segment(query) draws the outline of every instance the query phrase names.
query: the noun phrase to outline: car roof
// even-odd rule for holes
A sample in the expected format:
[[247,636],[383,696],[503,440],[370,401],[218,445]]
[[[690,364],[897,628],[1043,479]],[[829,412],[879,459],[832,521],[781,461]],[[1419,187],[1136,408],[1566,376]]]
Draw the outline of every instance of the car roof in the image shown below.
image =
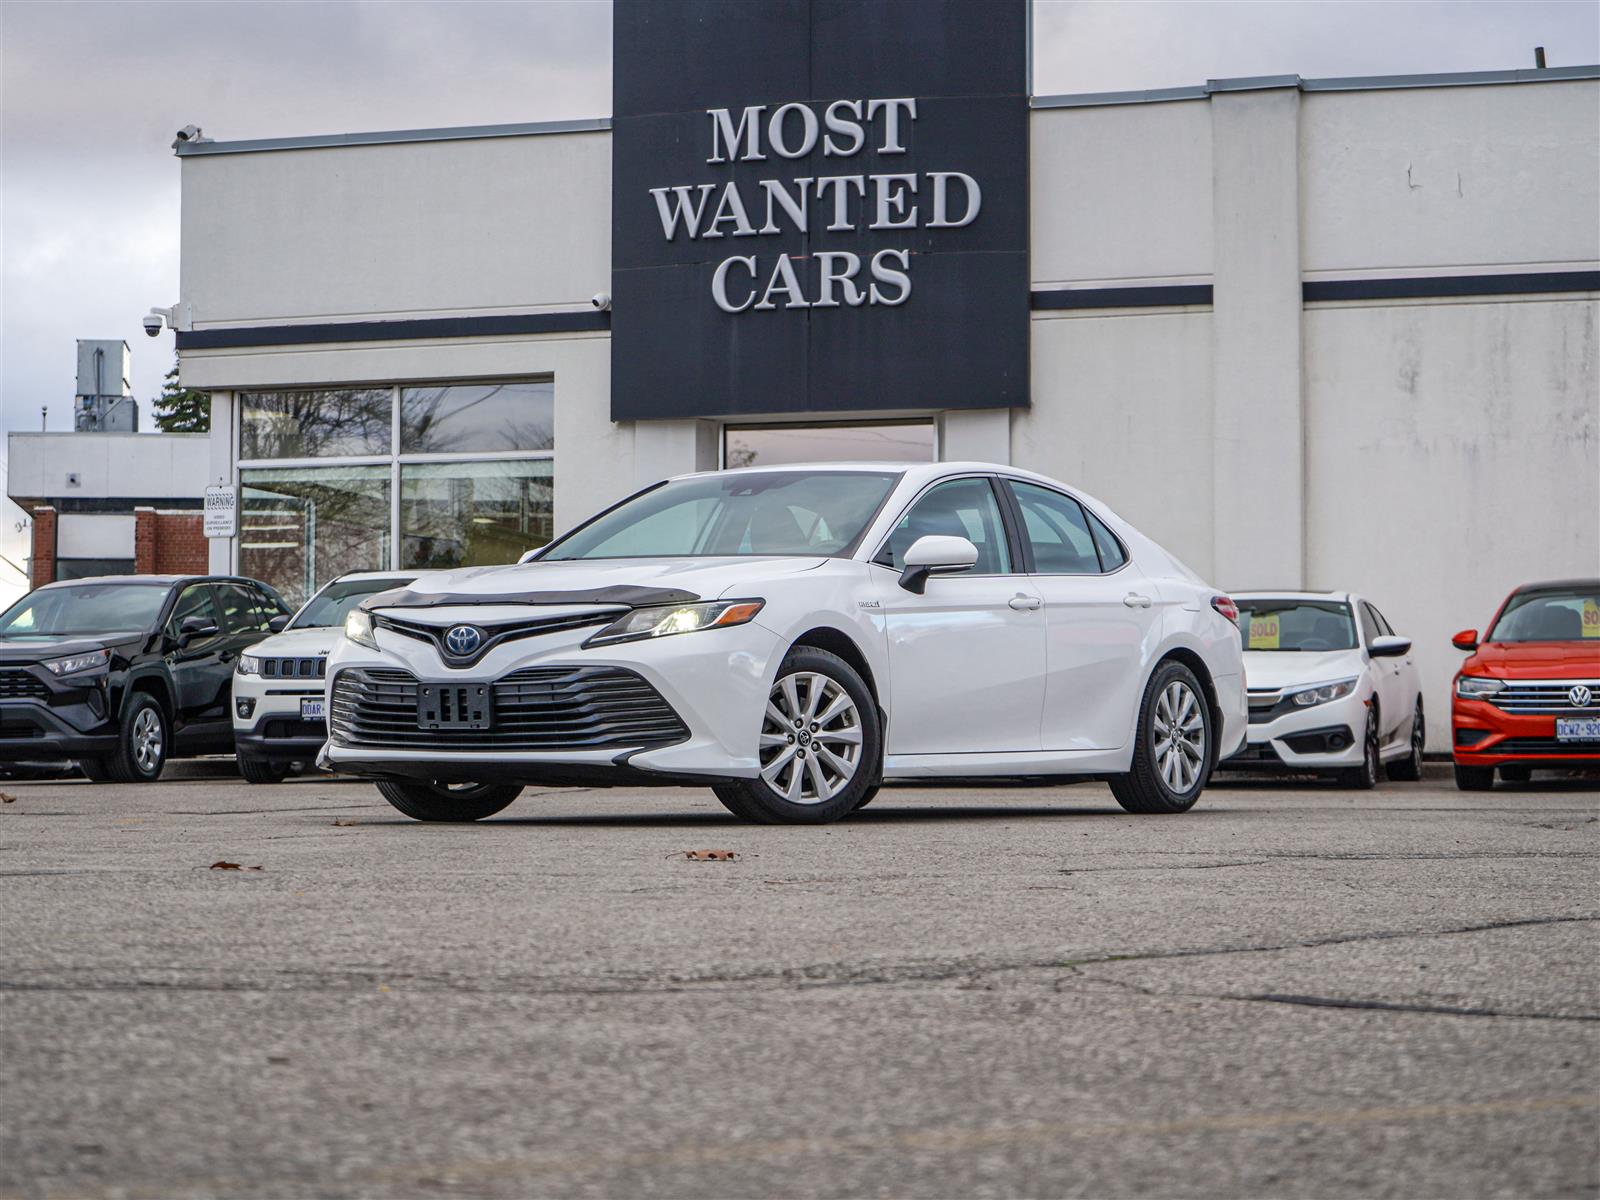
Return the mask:
[[1559,580],[1524,584],[1515,588],[1512,594],[1518,594],[1526,592],[1560,589],[1577,589],[1600,588],[1600,578],[1591,577],[1587,578]]
[[329,581],[324,587],[338,582],[377,579],[402,578],[416,579],[432,573],[443,573],[432,570],[412,569],[397,569],[399,570],[355,571],[342,574]]
[[55,581],[42,585],[38,590],[85,584],[96,584],[119,583],[123,584],[168,587],[185,582],[234,582],[260,584],[258,580],[236,575],[185,575],[124,574],[120,575],[107,575]]
[[826,461],[764,465],[687,473],[672,477],[672,481],[691,478],[779,472],[845,473],[852,472],[887,472],[902,473],[912,482],[918,484],[946,476],[979,473],[993,473],[1024,480],[1033,480],[1052,487],[1067,487],[1080,490],[1073,485],[1036,472],[1006,464],[983,461],[906,461],[876,460],[872,461]]
[[1234,599],[1294,599],[1317,600],[1350,600],[1354,594],[1342,591],[1311,591],[1291,589],[1254,589],[1246,591],[1230,590],[1227,594]]

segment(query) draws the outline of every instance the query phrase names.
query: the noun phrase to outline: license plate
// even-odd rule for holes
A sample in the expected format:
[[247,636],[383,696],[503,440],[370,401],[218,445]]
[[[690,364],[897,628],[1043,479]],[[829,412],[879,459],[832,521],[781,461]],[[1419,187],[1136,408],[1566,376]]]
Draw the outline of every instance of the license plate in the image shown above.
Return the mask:
[[1579,742],[1600,741],[1600,718],[1583,718],[1579,719],[1556,719],[1556,736],[1558,740]]
[[324,706],[326,702],[321,698],[313,699],[303,698],[300,703],[300,713],[302,720],[323,720],[325,716]]
[[489,685],[459,684],[421,684],[418,695],[418,724],[420,729],[432,731],[483,731],[491,728],[491,691]]

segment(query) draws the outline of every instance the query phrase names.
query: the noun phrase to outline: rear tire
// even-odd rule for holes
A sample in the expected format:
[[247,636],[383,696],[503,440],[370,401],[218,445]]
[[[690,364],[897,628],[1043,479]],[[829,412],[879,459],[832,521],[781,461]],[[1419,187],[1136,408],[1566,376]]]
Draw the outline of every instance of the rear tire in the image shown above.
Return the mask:
[[1211,773],[1214,722],[1204,691],[1193,671],[1177,660],[1167,660],[1158,666],[1146,688],[1137,719],[1132,769],[1126,774],[1111,777],[1108,783],[1118,803],[1128,812],[1143,814],[1174,814],[1190,810],[1204,789]]
[[860,675],[844,660],[814,646],[791,647],[779,668],[758,736],[759,776],[716,785],[713,790],[725,807],[743,820],[772,824],[817,824],[833,822],[856,809],[874,786],[881,764],[881,734],[875,701]]
[[857,811],[865,807],[878,795],[881,785],[874,784],[865,791],[860,800],[856,803],[855,808]]
[[1467,766],[1455,763],[1454,768],[1455,783],[1460,791],[1488,791],[1492,789],[1494,781],[1494,768]]
[[241,776],[250,784],[274,784],[281,783],[289,773],[290,765],[286,762],[276,762],[239,755],[238,764]]
[[493,815],[510,805],[521,793],[522,785],[483,783],[452,784],[417,782],[383,781],[376,784],[380,793],[400,812],[418,821],[466,823],[480,820]]
[[1415,711],[1408,755],[1404,758],[1393,761],[1386,766],[1386,776],[1393,781],[1416,781],[1422,779],[1423,761],[1423,753],[1425,742],[1425,722],[1422,702],[1419,697]]
[[84,774],[93,782],[136,783],[153,782],[160,778],[166,759],[166,750],[170,742],[170,733],[166,717],[159,702],[147,692],[132,692],[127,695],[119,724],[118,749],[107,755],[81,760],[79,765]]

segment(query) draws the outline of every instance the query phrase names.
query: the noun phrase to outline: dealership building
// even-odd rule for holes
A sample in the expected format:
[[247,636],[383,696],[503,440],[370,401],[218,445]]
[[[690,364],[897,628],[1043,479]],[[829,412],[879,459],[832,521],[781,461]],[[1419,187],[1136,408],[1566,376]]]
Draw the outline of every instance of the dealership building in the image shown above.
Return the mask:
[[194,133],[176,145],[182,173],[181,295],[172,310],[184,385],[213,393],[208,482],[239,488],[238,536],[211,541],[212,568],[257,576],[296,598],[342,571],[507,562],[637,488],[678,472],[824,458],[986,460],[1041,470],[1097,496],[1223,589],[1351,589],[1367,594],[1417,646],[1437,749],[1455,663],[1449,633],[1480,624],[1515,583],[1600,572],[1600,67],[1345,79],[1252,78],[1138,93],[1030,96],[1025,7],[944,5],[953,18],[905,30],[876,27],[911,9],[860,6],[861,30],[807,27],[811,6],[771,5],[731,30],[687,29],[666,5],[617,4],[612,118],[227,142]]

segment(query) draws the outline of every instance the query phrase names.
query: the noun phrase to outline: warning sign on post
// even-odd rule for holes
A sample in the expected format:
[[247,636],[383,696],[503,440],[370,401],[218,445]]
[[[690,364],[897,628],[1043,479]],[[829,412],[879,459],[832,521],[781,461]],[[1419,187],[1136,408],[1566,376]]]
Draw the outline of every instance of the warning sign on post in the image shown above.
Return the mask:
[[231,538],[237,535],[237,489],[230,486],[216,486],[206,488],[204,498],[203,532],[207,538]]

